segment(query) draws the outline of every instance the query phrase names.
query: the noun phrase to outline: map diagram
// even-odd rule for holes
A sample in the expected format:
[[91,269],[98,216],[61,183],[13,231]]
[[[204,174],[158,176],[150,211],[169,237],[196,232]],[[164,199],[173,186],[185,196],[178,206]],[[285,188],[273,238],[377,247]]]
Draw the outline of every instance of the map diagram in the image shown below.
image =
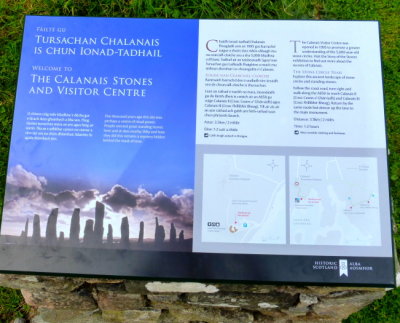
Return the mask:
[[290,244],[317,245],[360,246],[381,246],[381,241],[379,200],[379,190],[376,158],[364,157],[308,157],[294,156],[289,158],[290,180]]
[[[203,186],[202,217],[202,242],[241,243],[268,244],[286,244],[285,165],[285,156],[250,155],[205,154],[204,159]],[[227,248],[226,252],[236,252],[231,248]]]

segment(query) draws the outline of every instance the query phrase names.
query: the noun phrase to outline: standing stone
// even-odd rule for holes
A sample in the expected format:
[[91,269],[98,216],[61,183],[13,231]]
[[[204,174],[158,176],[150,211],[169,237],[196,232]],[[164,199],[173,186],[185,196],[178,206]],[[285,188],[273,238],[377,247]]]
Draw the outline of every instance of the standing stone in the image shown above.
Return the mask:
[[123,217],[121,223],[121,238],[120,242],[121,248],[128,249],[129,247],[130,242],[129,239],[129,226],[128,217]]
[[83,242],[85,246],[93,246],[94,230],[93,231],[94,222],[92,219],[88,219],[85,226],[84,233]]
[[34,215],[33,224],[32,242],[32,243],[36,245],[40,244],[41,237],[40,224],[40,218],[38,214],[36,214]]
[[27,239],[26,234],[24,230],[22,230],[20,236],[21,239],[20,239],[19,243],[23,245],[27,244]]
[[170,235],[170,243],[174,244],[175,242],[176,244],[176,229],[173,222],[172,224],[171,222]]
[[75,208],[73,212],[72,219],[71,217],[70,232],[69,239],[70,245],[75,246],[79,245],[80,223],[80,210],[79,208]]
[[29,218],[27,218],[25,225],[25,235],[27,239],[28,236],[29,222]]
[[58,212],[58,208],[56,208],[51,211],[47,221],[46,232],[46,241],[47,245],[51,246],[55,246],[57,243],[57,224]]
[[61,245],[64,244],[65,238],[64,232],[60,232],[59,240],[59,244]]
[[23,244],[27,244],[28,240],[28,233],[29,219],[27,219],[25,223],[25,231],[24,229],[21,233],[21,243]]
[[155,219],[156,221],[155,228],[155,232],[154,241],[156,245],[158,241],[158,237],[159,233],[158,234],[159,226],[158,217],[156,217]]
[[183,243],[184,241],[184,230],[181,230],[179,234],[179,243]]
[[144,235],[144,223],[142,220],[140,223],[140,228],[138,242],[139,245],[143,245]]
[[165,231],[163,226],[161,225],[159,225],[158,218],[157,216],[156,219],[155,236],[155,244],[158,245],[162,244],[164,242],[165,236]]
[[107,242],[108,243],[106,244],[111,246],[113,243],[113,228],[111,224],[108,224]]
[[165,230],[163,225],[160,225],[160,234],[161,238],[160,239],[162,243],[164,242],[166,235]]
[[104,213],[105,207],[103,203],[97,202],[96,203],[95,215],[94,234],[94,244],[98,246],[102,245],[103,239],[104,229],[103,225],[104,217]]
[[159,243],[160,245],[164,243],[165,237],[165,230],[163,225],[160,225],[159,228]]

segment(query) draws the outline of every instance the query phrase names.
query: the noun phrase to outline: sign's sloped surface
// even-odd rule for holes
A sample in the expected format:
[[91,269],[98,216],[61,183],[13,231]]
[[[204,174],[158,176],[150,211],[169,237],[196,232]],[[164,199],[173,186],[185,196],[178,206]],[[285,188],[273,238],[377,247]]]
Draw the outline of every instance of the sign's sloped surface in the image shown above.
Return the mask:
[[240,280],[393,286],[394,278],[383,97],[378,22],[185,20],[54,17],[27,16],[25,26],[0,239],[0,271],[219,280]]

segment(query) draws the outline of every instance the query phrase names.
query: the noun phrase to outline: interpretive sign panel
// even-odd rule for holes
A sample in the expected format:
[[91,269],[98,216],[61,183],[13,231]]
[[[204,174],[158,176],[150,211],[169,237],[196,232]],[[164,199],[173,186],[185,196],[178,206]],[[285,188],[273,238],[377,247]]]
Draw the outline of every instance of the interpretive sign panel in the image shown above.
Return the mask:
[[0,238],[0,267],[1,271],[212,280],[238,280],[394,286],[394,273],[384,111],[378,22],[314,21],[179,20],[27,16],[25,25]]

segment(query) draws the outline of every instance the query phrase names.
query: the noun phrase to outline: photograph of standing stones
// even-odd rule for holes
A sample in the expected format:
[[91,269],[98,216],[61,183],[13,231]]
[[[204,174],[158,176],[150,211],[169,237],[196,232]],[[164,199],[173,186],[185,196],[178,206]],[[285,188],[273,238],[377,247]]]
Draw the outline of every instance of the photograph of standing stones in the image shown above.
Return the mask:
[[13,243],[25,245],[29,244],[55,247],[59,246],[107,248],[136,249],[150,250],[154,249],[162,251],[190,251],[192,239],[185,239],[184,230],[181,230],[178,235],[174,223],[170,223],[169,238],[166,235],[166,231],[163,225],[160,225],[158,217],[155,217],[155,222],[154,239],[144,239],[145,222],[141,221],[140,226],[138,238],[131,238],[130,235],[128,216],[122,217],[120,228],[120,238],[114,238],[114,230],[112,225],[108,223],[108,229],[106,237],[104,237],[104,217],[105,209],[104,204],[100,202],[96,202],[95,215],[95,220],[90,219],[86,220],[83,232],[83,238],[80,239],[81,226],[80,223],[80,208],[75,208],[72,215],[68,238],[62,230],[57,236],[57,228],[58,208],[52,209],[47,219],[45,235],[41,235],[40,218],[38,214],[34,214],[31,235],[28,236],[30,222],[27,218],[24,229],[19,237],[5,235],[0,238],[2,243],[11,244]]
[[77,191],[73,190],[65,190],[58,193],[53,193],[46,190],[47,180],[24,169],[21,165],[17,165],[8,172],[0,240],[1,245],[11,245],[34,246],[57,248],[67,247],[74,248],[86,248],[170,251],[190,252],[192,248],[193,194],[193,189],[185,189],[181,193],[169,196],[161,190],[153,194],[140,187],[135,193],[120,185],[114,185],[111,190],[103,194],[94,189]]

